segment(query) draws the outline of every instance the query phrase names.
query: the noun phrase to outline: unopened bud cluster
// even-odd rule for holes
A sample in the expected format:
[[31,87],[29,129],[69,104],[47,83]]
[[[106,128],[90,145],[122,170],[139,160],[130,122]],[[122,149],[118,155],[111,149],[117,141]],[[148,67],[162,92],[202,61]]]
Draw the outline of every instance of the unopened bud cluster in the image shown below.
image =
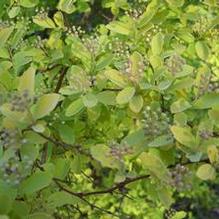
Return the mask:
[[197,96],[199,97],[203,95],[208,91],[208,87],[209,81],[210,79],[208,75],[202,74],[200,78],[200,81],[198,87],[197,85],[198,90],[198,94]]
[[72,35],[77,37],[80,38],[85,34],[85,31],[83,30],[82,29],[80,26],[76,27],[78,26],[73,26],[70,28],[68,28],[67,33],[67,35],[72,36]]
[[153,107],[147,106],[143,113],[144,117],[144,118],[142,121],[145,132],[145,135],[149,137],[149,138],[153,138],[158,136],[166,134],[170,134],[169,123],[170,125],[170,118],[168,114],[164,112],[162,112],[160,108],[156,109],[151,108]]
[[206,140],[212,137],[213,137],[213,135],[212,131],[205,130],[201,130],[200,132],[199,130],[199,135],[202,139]]
[[165,64],[169,72],[172,73],[173,76],[175,76],[175,75],[183,70],[183,67],[186,63],[184,59],[180,56],[177,54],[175,54],[173,55],[165,61]]
[[0,132],[0,141],[4,148],[13,147],[15,147],[17,145],[20,138],[18,131],[15,129],[9,129],[3,128]]
[[209,29],[209,23],[210,25],[208,18],[203,16],[201,16],[194,24],[192,30],[193,28],[194,33],[195,33],[200,36],[202,36],[206,34],[206,33]]
[[144,36],[147,43],[150,43],[152,39],[156,34],[160,32],[161,33],[163,31],[161,27],[158,25],[153,25],[151,29],[142,35]]
[[6,28],[10,26],[11,25],[9,21],[4,21],[0,20],[0,29]]
[[97,36],[91,36],[87,37],[83,37],[82,40],[82,41],[84,45],[91,54],[95,56],[100,48],[99,37]]
[[172,217],[176,214],[176,210],[172,208],[171,208],[167,210],[166,210],[164,214],[164,219],[169,219],[174,218]]
[[71,74],[68,79],[71,89],[75,91],[82,92],[86,92],[92,85],[92,81],[91,83],[92,78],[89,78],[84,71],[79,71],[81,72],[77,72],[77,74]]
[[117,37],[114,39],[108,44],[108,48],[117,58],[126,59],[130,56],[130,49],[129,45],[125,42],[121,40]]
[[110,153],[109,151],[110,156],[111,156],[118,160],[122,160],[124,156],[129,155],[127,154],[132,154],[133,152],[132,148],[128,145],[125,143],[120,143],[120,144],[116,142],[112,142],[114,143],[111,143],[110,148]]
[[32,98],[31,98],[28,90],[24,90],[23,92],[19,93],[17,93],[11,94],[10,101],[11,107],[11,111],[24,112],[25,112],[32,102]]
[[187,167],[183,165],[179,164],[177,164],[175,168],[171,170],[170,174],[171,178],[171,186],[173,186],[178,191],[183,191],[191,189],[191,185],[188,181],[188,180],[191,175],[191,173]]
[[36,17],[39,17],[41,19],[46,19],[48,16],[48,14],[44,8],[36,8],[35,11],[37,13]]
[[[143,60],[138,62],[137,64],[136,63],[132,63],[130,59],[124,64],[124,68],[123,70],[125,74],[129,79],[130,80],[135,83],[138,83],[139,82],[142,77],[143,79],[145,69],[146,67],[144,62],[143,61]],[[137,65],[137,67],[135,66],[133,69],[133,65],[136,65]]]
[[126,14],[126,15],[133,18],[135,20],[137,20],[143,13],[144,12],[143,9],[139,8],[135,8],[137,9],[130,9],[124,13]]
[[217,40],[219,39],[219,28],[217,27],[218,28],[210,29],[209,31],[209,35],[210,39]]
[[21,182],[30,172],[32,168],[33,163],[29,157],[27,156],[26,155],[22,161],[21,161],[18,156],[13,156],[15,157],[12,157],[7,160],[1,161],[0,166],[0,175],[1,177],[8,185],[13,186],[18,186]]
[[219,93],[219,82],[217,81],[212,81],[210,80],[210,76],[203,74],[202,73],[198,86],[196,86],[198,89],[198,97],[199,97],[207,93],[212,93],[210,92]]
[[208,85],[208,92],[212,92],[219,93],[219,82],[217,81],[213,82],[211,81]]

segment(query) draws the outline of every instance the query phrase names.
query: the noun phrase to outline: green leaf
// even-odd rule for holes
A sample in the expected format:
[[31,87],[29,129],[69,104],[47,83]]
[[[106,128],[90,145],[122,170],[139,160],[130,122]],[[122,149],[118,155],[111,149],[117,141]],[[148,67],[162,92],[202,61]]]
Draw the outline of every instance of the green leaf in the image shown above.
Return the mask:
[[18,90],[21,91],[21,92],[26,90],[29,91],[30,95],[33,95],[34,93],[35,81],[35,77],[36,69],[33,67],[31,67],[27,69],[20,78],[19,81]]
[[27,203],[26,203],[23,201],[22,201],[18,200],[20,201],[15,201],[13,202],[12,211],[13,212],[12,215],[19,218],[26,218],[30,210],[30,208]]
[[11,18],[15,18],[19,13],[21,8],[19,6],[15,6],[13,7],[12,7],[8,13],[9,17]]
[[193,106],[194,106],[195,109],[206,109],[219,106],[219,94],[215,93],[208,93],[202,96],[195,102]]
[[90,148],[91,154],[93,158],[100,162],[103,167],[118,168],[119,163],[111,156],[110,155],[110,148],[105,145],[99,144],[100,145],[95,145]]
[[183,211],[178,211],[180,212],[176,212],[175,215],[173,215],[172,219],[182,219],[186,217],[187,215],[187,213]]
[[50,171],[46,171],[42,172],[38,171],[38,172],[33,173],[33,175],[32,175],[28,178],[23,181],[20,187],[20,190],[22,194],[30,195],[48,186],[49,186],[52,181],[52,177],[53,177]]
[[91,108],[97,105],[98,101],[97,97],[95,97],[97,96],[91,93],[89,93],[84,96],[82,98],[84,105],[85,106],[89,108]]
[[168,4],[172,7],[172,6],[177,7],[182,7],[185,1],[183,0],[166,0]]
[[211,180],[215,179],[216,175],[216,174],[215,170],[213,166],[209,164],[204,164],[200,166],[197,171],[196,174],[200,179],[205,180]]
[[136,83],[138,83],[140,81],[141,77],[143,74],[143,58],[141,54],[137,52],[134,52],[130,57],[129,59],[130,63],[131,72],[130,79],[134,81]]
[[56,192],[49,196],[47,200],[48,206],[50,208],[55,208],[60,207],[64,205],[75,205],[79,203],[80,201],[81,200],[77,197],[73,196],[70,194],[63,191],[59,192]]
[[148,25],[148,24],[154,16],[156,14],[157,10],[157,8],[151,8],[147,7],[147,9],[140,17],[138,21],[138,26],[139,28],[143,28],[144,26]]
[[64,22],[64,18],[62,12],[58,11],[59,12],[56,12],[54,16],[54,20],[57,25],[58,26],[62,28],[66,27],[65,26]]
[[96,71],[100,71],[103,70],[103,69],[111,64],[113,60],[113,55],[111,54],[107,54],[103,56],[97,61],[96,66]]
[[0,207],[0,214],[6,214],[10,211],[12,207],[13,199],[11,198],[12,197],[6,194],[1,194],[0,192],[0,204],[1,202]]
[[128,22],[124,23],[126,22],[115,21],[110,23],[107,26],[107,28],[113,32],[118,33],[124,35],[129,35],[131,32],[131,27],[130,27]]
[[182,98],[179,99],[170,106],[171,112],[173,113],[177,113],[182,112],[190,108],[191,106],[189,102]]
[[135,113],[139,113],[141,110],[143,106],[144,101],[141,95],[136,95],[138,96],[135,96],[130,100],[129,104],[129,108]]
[[149,153],[143,152],[139,157],[142,163],[143,167],[145,167],[147,169],[160,180],[165,182],[169,182],[169,172],[167,168],[165,166],[161,159],[157,156],[153,154]]
[[173,134],[175,139],[179,142],[185,146],[187,146],[193,148],[196,146],[197,146],[196,143],[196,139],[193,135],[190,128],[186,127],[173,126],[172,125],[171,130]]
[[82,99],[80,98],[76,100],[69,105],[66,110],[65,115],[68,117],[72,116],[78,113],[85,107]]
[[28,216],[28,219],[54,219],[51,215],[41,212],[37,212],[39,213],[35,213]]
[[208,111],[209,118],[211,119],[216,126],[219,126],[219,108],[213,108],[213,109]]
[[74,144],[75,140],[75,137],[73,128],[69,127],[71,126],[65,125],[59,125],[58,128],[59,133],[61,138],[65,143],[70,144]]
[[150,62],[152,66],[154,69],[159,68],[161,68],[163,64],[163,61],[160,56],[156,55],[152,55],[151,57],[150,55]]
[[172,144],[173,142],[173,140],[170,135],[164,135],[157,137],[147,145],[150,147],[160,147]]
[[7,41],[11,35],[14,29],[14,27],[6,27],[8,28],[4,28],[0,30],[0,47],[1,49],[4,45],[5,47],[5,45]]
[[52,19],[47,16],[43,17],[39,16],[35,16],[33,19],[33,22],[40,26],[44,28],[55,28],[56,26]]
[[76,9],[75,5],[73,4],[77,1],[73,0],[60,0],[57,8],[66,13],[69,14],[73,13]]
[[208,157],[209,159],[212,164],[217,163],[219,162],[219,151],[215,145],[210,145],[210,147],[209,145],[207,149]]
[[39,2],[39,0],[20,0],[19,3],[20,5],[27,8],[31,8],[36,6]]
[[161,202],[167,209],[170,208],[171,204],[175,203],[174,202],[174,199],[172,197],[172,193],[170,189],[164,186],[163,187],[159,186],[161,187],[157,189],[157,193],[159,198]]
[[207,44],[203,41],[199,41],[197,42],[196,42],[195,46],[196,52],[199,58],[203,60],[207,60],[209,56],[209,48]]
[[118,94],[116,98],[117,103],[120,104],[125,104],[129,102],[131,100],[135,93],[135,88],[133,87],[128,87],[124,88],[122,91],[121,90]]
[[97,97],[98,101],[104,104],[105,105],[115,105],[116,103],[116,93],[113,91],[104,91],[100,93],[97,95]]
[[105,73],[106,78],[108,79],[118,86],[123,88],[124,87],[127,85],[127,82],[125,78],[119,71],[112,69],[108,70],[106,70]]
[[188,29],[180,29],[177,34],[177,36],[183,40],[188,43],[193,43],[195,39],[193,35],[190,33]]
[[70,169],[70,164],[69,160],[68,160],[65,158],[61,159],[63,158],[59,158],[54,161],[55,168],[54,177],[59,179],[64,180],[68,173]]
[[162,51],[164,43],[164,37],[161,33],[157,33],[152,39],[151,44],[152,53],[155,55],[160,55]]
[[60,100],[60,95],[58,94],[53,93],[49,94],[46,94],[39,98],[34,109],[33,115],[35,119],[39,119],[50,114],[53,111]]

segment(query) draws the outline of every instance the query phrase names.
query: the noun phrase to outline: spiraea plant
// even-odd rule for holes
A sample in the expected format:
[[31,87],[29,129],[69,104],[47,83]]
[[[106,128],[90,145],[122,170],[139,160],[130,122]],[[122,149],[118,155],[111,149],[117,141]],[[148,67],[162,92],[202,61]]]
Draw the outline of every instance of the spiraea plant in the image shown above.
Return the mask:
[[[134,1],[128,0],[0,0],[0,218],[11,219],[87,219],[145,219],[150,218],[155,219],[210,218],[213,213],[215,218],[219,218],[218,211],[219,125],[219,28],[219,5],[217,0],[138,0]],[[179,204],[181,199],[188,200],[186,207]]]

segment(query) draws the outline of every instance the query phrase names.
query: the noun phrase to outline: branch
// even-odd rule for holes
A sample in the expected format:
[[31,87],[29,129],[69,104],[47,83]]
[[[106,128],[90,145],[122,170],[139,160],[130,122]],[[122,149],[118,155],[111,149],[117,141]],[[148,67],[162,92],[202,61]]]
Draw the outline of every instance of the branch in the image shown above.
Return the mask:
[[[62,187],[62,189],[70,194],[71,194],[80,198],[83,197],[94,195],[100,195],[109,193],[110,194],[117,190],[121,191],[121,190],[125,188],[127,184],[133,183],[140,180],[148,179],[151,176],[148,174],[140,176],[139,176],[132,178],[127,178],[123,181],[117,184],[110,188],[98,191],[86,192],[75,192],[70,189],[66,188],[67,187]],[[188,161],[181,164],[184,165],[194,164],[194,162]],[[209,162],[209,160],[208,159],[204,159],[199,162]],[[175,165],[171,165],[167,168],[174,168],[177,164]],[[59,181],[58,184],[56,179],[55,179],[56,184],[60,185]]]
[[58,93],[62,85],[63,81],[68,69],[66,66],[65,68],[63,68],[61,73],[60,74],[58,81],[58,82],[55,89],[55,93]]
[[53,179],[57,186],[62,190],[77,197],[86,203],[92,208],[94,208],[100,211],[114,216],[119,218],[119,216],[107,210],[97,206],[94,204],[90,202],[86,199],[82,196],[84,195],[80,195],[80,193],[76,193],[63,186],[62,185],[60,182],[55,179]]

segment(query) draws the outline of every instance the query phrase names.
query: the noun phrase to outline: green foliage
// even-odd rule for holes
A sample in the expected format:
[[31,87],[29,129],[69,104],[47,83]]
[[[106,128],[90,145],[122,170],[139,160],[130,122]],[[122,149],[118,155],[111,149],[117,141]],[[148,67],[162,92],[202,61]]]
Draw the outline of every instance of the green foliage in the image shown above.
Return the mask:
[[[199,218],[195,211],[197,202],[186,208],[176,206],[180,198],[195,200],[203,194],[210,191],[212,183],[218,186],[219,152],[219,25],[218,19],[219,9],[219,1],[171,0],[55,0],[0,0],[0,25],[0,218],[20,219],[73,218],[105,219],[110,218],[163,219]],[[214,200],[208,205],[219,203],[213,194]],[[202,196],[202,202],[206,201]]]

